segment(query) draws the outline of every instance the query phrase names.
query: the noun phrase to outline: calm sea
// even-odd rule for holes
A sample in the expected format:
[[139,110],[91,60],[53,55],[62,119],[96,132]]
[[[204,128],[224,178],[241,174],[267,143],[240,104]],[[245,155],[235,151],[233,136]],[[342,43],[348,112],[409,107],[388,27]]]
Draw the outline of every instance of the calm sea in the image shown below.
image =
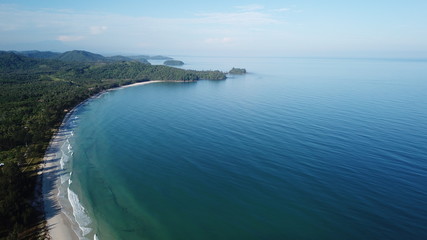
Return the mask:
[[63,146],[66,170],[72,174],[63,176],[62,183],[69,189],[61,194],[70,202],[69,216],[78,222],[76,231],[89,239],[308,239],[427,239],[427,61],[390,59],[219,58],[184,57],[176,57],[187,63],[184,68],[229,70],[233,67],[245,67],[249,73],[243,76],[231,76],[225,81],[201,81],[194,83],[156,83],[112,91],[90,101],[79,107],[68,123],[72,130],[68,140]]

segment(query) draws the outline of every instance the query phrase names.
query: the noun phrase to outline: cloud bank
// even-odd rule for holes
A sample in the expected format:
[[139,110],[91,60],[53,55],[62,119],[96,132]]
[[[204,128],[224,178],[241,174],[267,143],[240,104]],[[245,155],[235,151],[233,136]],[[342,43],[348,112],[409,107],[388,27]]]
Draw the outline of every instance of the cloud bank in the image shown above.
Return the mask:
[[56,40],[67,44],[73,48],[93,48],[97,51],[104,51],[108,49],[115,49],[115,51],[135,51],[139,52],[158,51],[166,51],[179,53],[194,52],[210,54],[218,51],[223,47],[224,52],[229,52],[234,47],[240,46],[241,50],[248,50],[251,41],[254,42],[257,34],[269,35],[268,30],[260,33],[260,29],[267,28],[271,25],[285,25],[283,20],[265,11],[263,5],[237,6],[229,12],[204,12],[181,18],[163,18],[126,16],[118,14],[93,12],[76,12],[72,10],[43,9],[31,10],[21,8],[15,5],[0,5],[0,33],[7,34],[8,38],[0,39],[0,44],[7,46],[11,42],[31,45],[30,39],[36,42]]
[[[223,11],[199,11],[175,17],[161,16],[127,15],[108,12],[99,12],[79,11],[71,9],[30,9],[17,5],[0,4],[0,48],[5,49],[28,50],[36,48],[40,50],[60,50],[83,49],[104,53],[136,53],[204,55],[275,56],[308,56],[330,55],[334,52],[345,52],[394,51],[398,51],[427,52],[426,33],[415,26],[424,24],[402,19],[400,25],[409,27],[397,27],[391,23],[396,19],[384,17],[381,21],[374,21],[367,24],[369,17],[376,17],[377,14],[370,16],[365,14],[363,20],[348,13],[336,11],[328,8],[321,11],[317,9],[302,9],[298,7],[278,6],[273,7],[257,4],[230,6]],[[395,34],[399,30],[402,34]]]

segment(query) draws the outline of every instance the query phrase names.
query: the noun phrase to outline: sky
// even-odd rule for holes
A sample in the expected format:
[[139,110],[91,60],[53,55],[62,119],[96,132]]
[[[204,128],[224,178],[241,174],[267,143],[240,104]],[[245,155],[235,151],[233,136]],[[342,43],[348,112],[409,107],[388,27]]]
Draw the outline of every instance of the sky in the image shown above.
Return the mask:
[[35,50],[66,51],[76,49],[85,50],[106,55],[123,54],[155,54],[205,56],[226,56],[301,57],[394,57],[427,58],[427,0],[382,0],[334,1],[300,0],[228,1],[224,0],[204,1],[183,0],[177,1],[160,0],[152,1],[123,0],[119,1],[83,0],[0,0],[0,50]]

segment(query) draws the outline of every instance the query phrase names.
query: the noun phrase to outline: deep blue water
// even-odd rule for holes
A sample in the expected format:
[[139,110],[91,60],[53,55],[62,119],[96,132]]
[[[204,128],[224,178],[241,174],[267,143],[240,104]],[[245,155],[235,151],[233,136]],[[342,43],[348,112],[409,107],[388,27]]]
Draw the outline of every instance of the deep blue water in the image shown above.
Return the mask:
[[156,83],[108,92],[80,107],[74,115],[74,135],[69,139],[73,150],[71,186],[91,220],[83,224],[92,230],[86,237],[91,238],[95,232],[100,239],[427,239],[427,61],[349,59],[235,58],[204,58],[180,57],[187,63],[186,68],[228,70],[232,67],[244,67],[249,71],[248,75],[231,77],[224,81],[200,81],[196,83]]

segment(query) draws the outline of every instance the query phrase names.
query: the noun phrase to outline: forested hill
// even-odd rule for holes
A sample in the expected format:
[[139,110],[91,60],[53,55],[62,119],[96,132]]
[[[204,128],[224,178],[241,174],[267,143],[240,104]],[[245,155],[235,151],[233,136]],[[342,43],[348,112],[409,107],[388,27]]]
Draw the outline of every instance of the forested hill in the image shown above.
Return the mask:
[[128,61],[138,61],[146,64],[150,64],[148,60],[168,60],[173,58],[162,56],[151,56],[147,55],[129,56],[123,56],[119,55],[108,57],[102,56],[102,55],[89,52],[81,50],[77,50],[69,51],[63,53],[47,51],[41,51],[33,50],[31,51],[13,51],[13,53],[31,58],[38,59],[55,59],[67,62],[105,62]]
[[83,51],[70,51],[56,56],[54,59],[32,58],[17,53],[0,51],[0,80],[2,83],[7,82],[19,82],[24,79],[27,81],[44,80],[52,79],[68,81],[79,81],[84,80],[93,84],[98,83],[103,80],[128,80],[132,81],[157,79],[158,80],[197,80],[201,79],[214,80],[219,80],[227,78],[224,73],[217,71],[200,71],[184,70],[165,66],[151,65],[147,62],[137,61],[123,56],[105,57],[101,55]]
[[18,74],[30,71],[38,64],[39,64],[39,61],[31,58],[26,57],[16,54],[12,52],[0,52],[0,73],[4,74],[5,73],[18,73]]
[[41,51],[34,50],[30,51],[24,51],[18,52],[20,51],[14,51],[14,53],[22,55],[28,57],[38,59],[54,59],[58,57],[62,53],[47,51]]
[[154,80],[187,81],[195,81],[201,79],[216,80],[225,79],[225,73],[218,71],[197,71],[185,70],[166,66],[152,65],[133,60],[129,61],[125,58],[117,57],[118,61],[112,61],[100,55],[78,51],[70,51],[71,57],[63,54],[47,53],[32,51],[27,55],[38,56],[32,58],[13,52],[0,52],[0,163],[5,163],[0,168],[0,239],[7,238],[14,239],[29,234],[27,230],[41,222],[40,215],[32,205],[34,201],[34,188],[36,180],[36,171],[55,129],[59,126],[66,113],[80,102],[103,90],[137,82]]
[[86,51],[75,50],[73,51],[69,51],[64,53],[57,56],[56,59],[67,62],[102,62],[107,60],[104,56]]

